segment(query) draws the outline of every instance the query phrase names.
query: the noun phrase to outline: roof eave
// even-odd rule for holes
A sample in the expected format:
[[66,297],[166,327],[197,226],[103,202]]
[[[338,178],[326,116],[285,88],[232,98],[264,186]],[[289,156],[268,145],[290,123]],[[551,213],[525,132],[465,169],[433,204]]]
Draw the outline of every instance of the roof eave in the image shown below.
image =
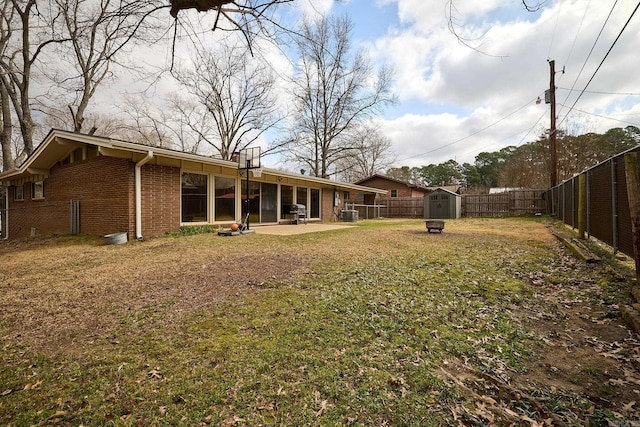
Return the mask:
[[[165,157],[233,168],[239,166],[236,162],[208,157],[196,154],[188,153],[156,147],[151,147],[101,136],[90,135],[57,129],[52,129],[32,154],[17,168],[0,174],[0,180],[5,180],[23,175],[30,175],[29,169],[42,153],[55,141],[59,143],[72,145],[76,143],[87,144],[114,150],[120,150],[145,155],[152,150],[155,156]],[[383,194],[387,191],[364,186],[334,181],[324,178],[315,177],[272,169],[264,168],[263,173],[312,182],[333,187],[336,189],[368,193]],[[43,168],[36,168],[41,172]]]

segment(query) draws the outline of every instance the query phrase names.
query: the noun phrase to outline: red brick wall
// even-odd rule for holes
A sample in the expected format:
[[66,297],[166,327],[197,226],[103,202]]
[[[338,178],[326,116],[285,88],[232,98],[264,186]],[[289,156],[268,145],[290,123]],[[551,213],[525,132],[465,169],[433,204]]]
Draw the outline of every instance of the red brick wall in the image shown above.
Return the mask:
[[13,187],[10,187],[9,214],[9,238],[29,237],[32,228],[36,228],[38,234],[65,234],[70,232],[69,217],[69,200],[80,200],[80,231],[84,234],[100,235],[115,232],[132,230],[133,190],[133,163],[127,160],[105,157],[98,157],[82,161],[53,167],[48,178],[44,182],[44,200],[31,200],[30,183],[24,185],[24,201],[13,201]]
[[[331,222],[338,221],[333,211],[338,212],[343,206],[334,207],[334,191],[326,188],[321,190],[321,220],[324,222]],[[345,203],[344,202],[342,192],[340,192],[341,204]]]
[[405,184],[398,182],[390,180],[385,179],[381,177],[374,177],[359,184],[369,187],[388,190],[387,195],[382,195],[379,197],[391,197],[390,189],[394,189],[398,191],[396,197],[416,197],[414,191]]
[[[142,237],[156,237],[172,231],[178,230],[180,226],[181,190],[181,174],[179,168],[153,165],[143,165],[141,174],[142,194]],[[133,230],[135,235],[135,227]]]
[[67,233],[69,228],[69,202],[57,202],[47,199],[47,189],[45,188],[45,200],[31,200],[30,182],[23,185],[24,191],[24,201],[14,201],[14,196],[15,186],[9,186],[8,221],[8,238],[13,238],[30,237],[32,228],[35,234]]
[[[83,161],[53,167],[48,178],[44,182],[45,200],[31,200],[30,182],[24,185],[24,201],[13,201],[14,188],[10,186],[9,215],[9,238],[30,237],[32,228],[37,229],[37,234],[47,235],[54,234],[66,234],[70,232],[69,215],[69,200],[80,201],[80,230],[81,234],[102,235],[117,232],[127,232],[130,240],[136,238],[135,221],[135,163],[129,160],[101,156]],[[142,196],[142,237],[155,237],[180,228],[180,169],[154,165],[144,165],[141,172]]]
[[413,196],[413,192],[412,189],[408,188],[404,187],[406,188],[398,188],[397,191],[397,196],[395,197],[411,197]]

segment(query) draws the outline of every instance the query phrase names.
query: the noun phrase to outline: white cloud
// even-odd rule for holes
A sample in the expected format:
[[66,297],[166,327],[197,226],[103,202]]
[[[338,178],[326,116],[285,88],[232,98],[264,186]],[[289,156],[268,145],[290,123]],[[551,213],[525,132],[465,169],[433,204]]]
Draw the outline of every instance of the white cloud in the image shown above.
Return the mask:
[[334,0],[299,0],[296,5],[300,10],[302,14],[308,16],[325,15],[330,11],[334,4]]
[[[565,66],[565,74],[556,74],[558,109],[561,125],[576,131],[603,132],[612,127],[623,127],[630,123],[640,123],[640,96],[622,96],[615,93],[640,93],[636,40],[640,39],[640,26],[629,25],[570,116],[568,110],[612,44],[634,7],[630,2],[619,2],[579,79],[578,74],[612,6],[608,3],[585,0],[550,0],[543,10],[534,14],[525,12],[519,0],[453,0],[456,10],[455,19],[461,34],[470,37],[482,35],[480,39],[468,42],[483,52],[501,57],[489,56],[462,45],[447,27],[446,0],[381,0],[371,1],[297,0],[286,17],[294,21],[303,13],[309,15],[347,10],[353,15],[357,13],[359,25],[367,25],[369,13],[374,24],[354,31],[354,37],[367,46],[376,63],[392,65],[396,71],[395,89],[401,103],[380,120],[382,129],[391,140],[399,165],[417,166],[454,159],[461,163],[472,162],[480,151],[495,151],[507,145],[515,145],[534,140],[549,123],[548,105],[533,103],[537,96],[542,97],[549,84],[549,66],[546,59],[555,59],[558,72]],[[282,77],[291,76],[292,64],[285,54],[272,44],[257,49],[258,54]],[[160,44],[135,50],[131,57],[159,66],[166,65],[171,54],[169,39],[164,46]],[[139,86],[126,75],[120,82],[101,89],[101,110],[108,103],[118,104],[121,94]],[[210,31],[213,15],[194,13],[192,17],[204,30],[185,39],[190,42],[196,34],[198,43],[210,43],[223,34]],[[176,87],[171,79],[166,79],[158,90],[159,95]],[[176,64],[188,57],[186,46],[178,45]],[[575,80],[575,92],[568,92]]]
[[[550,3],[540,14],[529,14],[522,9],[514,10],[512,1],[498,0],[477,3],[471,0],[454,0],[462,24],[468,23],[468,32],[487,31],[476,46],[483,52],[504,57],[500,58],[489,56],[462,45],[448,29],[442,2],[410,0],[386,0],[384,4],[397,3],[401,26],[372,42],[376,61],[392,63],[396,71],[396,89],[401,103],[422,104],[418,110],[397,118],[385,120],[383,127],[393,143],[400,164],[414,166],[445,161],[455,157],[459,162],[470,161],[481,151],[494,151],[506,146],[535,140],[544,128],[549,126],[548,105],[535,105],[532,101],[549,87],[549,59],[555,59],[557,72],[565,68],[565,74],[556,74],[556,87],[568,89],[573,84],[611,8],[610,4],[577,0]],[[612,117],[626,122],[618,122],[574,110],[563,124],[573,129],[602,132],[610,128],[639,122],[638,96],[628,96],[585,93],[576,107],[582,110]],[[640,36],[640,28],[630,25],[587,90],[617,93],[639,93],[640,78],[635,71],[637,64],[634,43]],[[633,9],[633,5],[617,6],[571,96],[567,97],[568,90],[558,89],[557,100],[570,106],[593,73]],[[528,107],[484,131],[477,132],[529,103]],[[560,119],[569,111],[558,105]]]

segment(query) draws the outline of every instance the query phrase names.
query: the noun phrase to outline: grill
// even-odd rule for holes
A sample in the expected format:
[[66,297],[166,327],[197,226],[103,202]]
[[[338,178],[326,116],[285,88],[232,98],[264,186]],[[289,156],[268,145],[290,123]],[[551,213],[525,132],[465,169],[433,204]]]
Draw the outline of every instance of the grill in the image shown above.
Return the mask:
[[306,206],[301,204],[293,204],[288,206],[288,214],[290,218],[291,223],[298,224],[302,220],[306,225]]

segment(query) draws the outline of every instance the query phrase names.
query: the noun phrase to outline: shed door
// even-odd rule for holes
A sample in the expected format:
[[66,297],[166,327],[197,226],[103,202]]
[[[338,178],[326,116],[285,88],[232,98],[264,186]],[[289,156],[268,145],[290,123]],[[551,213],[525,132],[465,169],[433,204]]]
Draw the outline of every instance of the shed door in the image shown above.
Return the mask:
[[430,209],[429,216],[432,218],[450,218],[450,202],[448,194],[436,194],[430,196]]

